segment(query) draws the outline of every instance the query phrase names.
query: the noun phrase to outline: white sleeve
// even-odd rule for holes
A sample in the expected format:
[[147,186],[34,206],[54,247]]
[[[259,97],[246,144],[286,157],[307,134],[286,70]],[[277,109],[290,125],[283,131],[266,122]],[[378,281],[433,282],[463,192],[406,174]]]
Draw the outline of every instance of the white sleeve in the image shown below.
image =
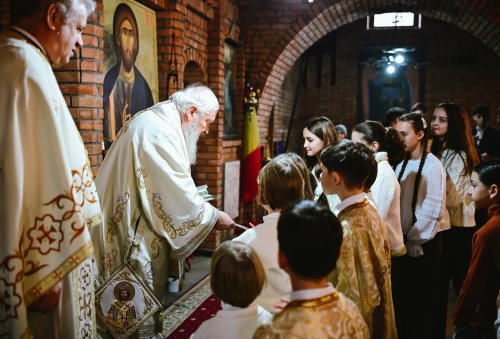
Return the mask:
[[[437,227],[438,222],[441,217],[443,199],[446,199],[446,175],[444,169],[439,161],[423,165],[429,165],[428,170],[422,173],[420,184],[419,193],[417,198],[416,215],[417,220],[409,230],[407,234],[408,238],[407,247],[409,255],[418,256],[423,254],[423,250],[421,249],[420,245],[432,239],[435,235],[437,231]],[[426,160],[430,162],[431,158]]]

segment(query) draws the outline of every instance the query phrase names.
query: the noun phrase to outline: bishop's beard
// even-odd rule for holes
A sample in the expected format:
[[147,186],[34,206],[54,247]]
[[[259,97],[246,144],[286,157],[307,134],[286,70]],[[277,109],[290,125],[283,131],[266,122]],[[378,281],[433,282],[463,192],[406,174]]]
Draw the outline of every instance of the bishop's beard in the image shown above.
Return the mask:
[[199,122],[199,118],[197,118],[186,125],[182,126],[184,136],[187,148],[188,158],[191,165],[196,164],[197,158],[197,146],[200,135],[198,130]]

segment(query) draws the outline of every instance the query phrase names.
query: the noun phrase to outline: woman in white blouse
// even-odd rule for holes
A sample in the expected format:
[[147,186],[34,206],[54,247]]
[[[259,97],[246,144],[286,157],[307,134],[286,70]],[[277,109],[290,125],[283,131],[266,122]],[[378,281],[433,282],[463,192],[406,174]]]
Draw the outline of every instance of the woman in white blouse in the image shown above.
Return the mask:
[[472,237],[476,229],[474,217],[475,207],[471,197],[471,176],[472,170],[479,162],[479,157],[475,147],[470,122],[465,111],[460,105],[453,103],[443,103],[438,105],[432,116],[431,129],[433,140],[430,151],[440,159],[447,173],[446,192],[446,206],[449,212],[451,229],[443,235],[443,253],[440,265],[439,289],[438,293],[439,311],[434,330],[436,338],[444,338],[446,329],[448,291],[450,278],[452,280],[455,293],[459,293],[462,283],[466,276],[471,256]]

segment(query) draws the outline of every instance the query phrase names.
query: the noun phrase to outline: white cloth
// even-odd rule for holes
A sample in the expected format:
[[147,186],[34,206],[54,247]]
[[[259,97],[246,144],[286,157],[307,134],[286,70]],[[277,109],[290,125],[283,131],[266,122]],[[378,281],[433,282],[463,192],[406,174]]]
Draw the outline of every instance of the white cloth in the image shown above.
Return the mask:
[[[96,248],[96,260],[99,271],[98,283],[101,283],[123,263],[132,244],[135,235],[136,251],[132,254],[130,263],[138,275],[152,290],[161,302],[168,290],[168,275],[180,276],[182,267],[177,261],[169,263],[170,259],[182,260],[195,249],[215,225],[219,215],[218,210],[200,197],[191,175],[191,169],[181,123],[181,117],[174,104],[168,101],[156,105],[149,109],[137,113],[121,130],[109,151],[102,165],[96,180],[96,184],[101,200],[104,221],[104,227],[92,233],[94,244]],[[155,326],[149,323],[142,327],[146,333]]]
[[387,231],[389,243],[392,255],[403,255],[406,251],[404,244],[403,235],[401,226],[400,207],[400,187],[394,172],[388,161],[388,157],[386,152],[379,152],[375,154],[375,158],[378,164],[378,170],[376,179],[371,188],[371,194],[367,196],[374,202],[378,212],[387,225]]
[[356,203],[362,202],[364,199],[368,199],[368,195],[364,192],[359,193],[346,198],[336,205],[334,213],[337,215],[345,209],[350,206]]
[[258,326],[272,322],[272,315],[263,308],[258,306],[255,302],[246,308],[240,308],[228,304],[222,303],[222,310],[218,311],[214,317],[202,323],[200,327],[191,335],[190,339],[251,339]]
[[[409,160],[400,182],[401,194],[401,223],[403,234],[407,235],[408,240],[405,244],[409,255],[415,257],[420,256],[424,254],[421,245],[427,241],[433,239],[436,233],[450,228],[449,215],[446,206],[446,173],[440,161],[433,154],[428,153],[422,170],[420,182],[417,193],[415,212],[417,220],[414,224],[412,220],[412,201],[414,185],[416,176],[420,163],[420,159],[414,160]],[[402,167],[403,161],[397,167],[395,172],[398,177]]]
[[238,237],[232,240],[245,243],[252,247],[257,254],[262,264],[266,274],[266,283],[256,302],[270,312],[275,313],[280,310],[275,306],[282,304],[282,299],[288,299],[292,289],[289,275],[279,267],[278,260],[278,250],[279,248],[277,236],[277,224],[280,214],[276,212],[263,217],[264,222],[246,231]]
[[465,172],[465,164],[463,159],[466,159],[466,155],[464,151],[459,153],[451,150],[447,149],[443,151],[441,158],[442,163],[447,173],[446,202],[450,217],[450,222],[451,226],[459,226],[472,227],[476,225],[474,217],[475,211],[475,205],[471,196],[472,189],[471,182],[471,176]]
[[297,290],[292,292],[290,296],[290,301],[299,300],[317,299],[327,295],[335,292],[335,289],[331,283],[327,283],[327,286],[323,287],[324,288],[309,289]]
[[[91,169],[83,142],[72,118],[48,60],[36,41],[13,30],[3,32],[0,36],[0,129],[0,218],[2,225],[0,236],[0,291],[2,302],[0,314],[0,337],[18,338],[27,335],[45,333],[44,328],[55,327],[54,333],[65,338],[93,337],[95,333],[95,314],[92,302],[94,295],[91,273],[92,246],[89,229],[102,221]],[[59,282],[63,284],[61,303],[49,318],[50,322],[42,323],[38,326],[28,320],[31,313],[25,308]]]
[[[324,191],[323,190],[321,182],[315,175],[314,170],[311,172],[315,179],[316,179],[316,183],[317,185],[314,192],[314,201],[317,201]],[[326,194],[325,195],[326,197],[329,205],[329,209],[333,211],[335,206],[339,203],[340,203],[340,199],[337,194],[330,195]]]

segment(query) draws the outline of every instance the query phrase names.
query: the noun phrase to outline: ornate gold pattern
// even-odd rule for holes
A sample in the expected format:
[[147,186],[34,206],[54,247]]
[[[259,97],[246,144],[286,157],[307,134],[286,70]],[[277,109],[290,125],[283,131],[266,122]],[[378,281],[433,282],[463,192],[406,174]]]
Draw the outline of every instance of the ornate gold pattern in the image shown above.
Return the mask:
[[152,257],[153,259],[158,257],[160,249],[161,249],[162,245],[161,240],[163,239],[155,233],[153,241],[151,243],[151,249],[153,250],[152,255]]
[[[129,265],[124,264],[103,285],[99,289],[96,293],[96,297],[97,313],[99,320],[103,322],[113,335],[113,337],[120,338],[127,338],[143,324],[148,318],[161,309],[161,304],[150,289],[143,283]],[[110,301],[105,299],[106,292],[110,289],[114,290],[116,283],[127,282],[135,288],[135,293],[142,297],[140,301],[144,306],[143,311],[139,314],[137,314],[136,322],[131,326],[116,327],[115,325],[107,321],[101,305],[103,300],[108,302]],[[134,307],[138,306],[136,299],[134,299]]]
[[140,189],[144,189],[146,188],[145,184],[145,180],[148,176],[148,171],[144,168],[137,168],[136,171],[136,179],[137,185],[139,188]]
[[107,229],[106,238],[108,243],[112,243],[112,238],[116,235],[118,231],[119,225],[123,217],[124,207],[129,201],[129,193],[125,193],[125,194],[118,197],[117,201],[118,205],[116,206],[114,214],[110,218],[107,223],[108,228]]
[[86,219],[86,224],[89,229],[102,223],[102,215],[103,214],[99,213],[95,215]]
[[[48,289],[56,284],[64,276],[71,271],[93,253],[93,246],[90,241],[87,243],[66,260],[50,274],[49,274],[35,286],[29,291],[25,295],[25,304],[28,306],[35,300],[48,290]],[[57,272],[57,275],[52,273]]]
[[395,250],[391,250],[391,256],[394,257],[401,256],[405,254],[406,254],[407,251],[405,246],[404,245],[401,249]]
[[339,291],[356,303],[361,311],[373,338],[393,338],[397,337],[394,321],[394,313],[390,280],[390,250],[388,242],[381,230],[382,220],[374,207],[366,199],[361,202],[351,205],[339,213],[338,217],[342,225],[344,237],[341,250],[341,260],[337,260],[337,268],[330,274],[329,279]]
[[274,316],[272,324],[262,326],[257,329],[253,338],[349,338],[368,339],[369,335],[367,327],[359,311],[353,302],[345,297],[335,292],[321,298],[306,300],[298,300],[290,302],[283,311]]
[[205,210],[204,205],[195,219],[189,220],[183,223],[179,228],[175,228],[173,224],[172,217],[165,212],[162,205],[160,201],[162,199],[158,193],[153,193],[152,196],[153,208],[155,212],[159,219],[163,221],[163,226],[172,239],[176,239],[177,235],[184,236],[190,232],[191,230],[199,225],[203,219],[203,217]]

